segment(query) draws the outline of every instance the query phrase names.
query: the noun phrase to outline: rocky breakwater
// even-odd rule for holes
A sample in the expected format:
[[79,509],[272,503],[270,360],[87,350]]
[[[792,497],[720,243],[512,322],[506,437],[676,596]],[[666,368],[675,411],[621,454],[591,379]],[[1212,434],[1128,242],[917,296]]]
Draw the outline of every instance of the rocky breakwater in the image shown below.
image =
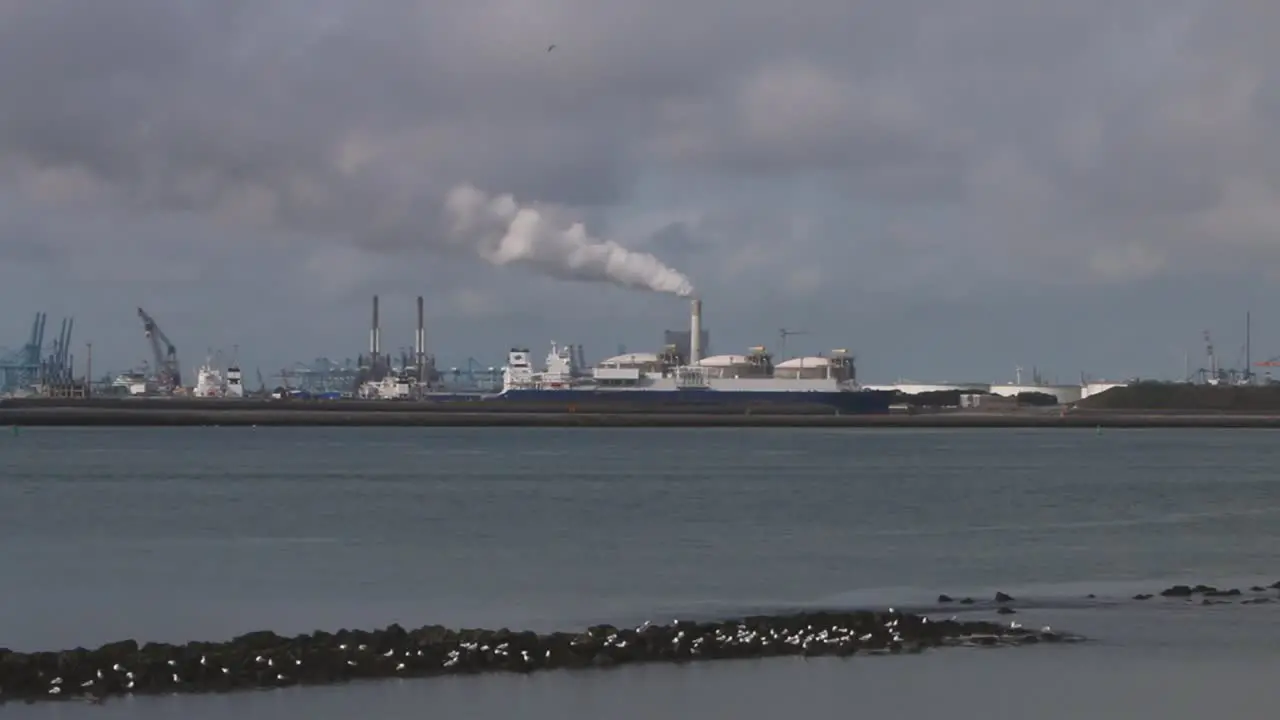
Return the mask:
[[[1280,580],[1267,586],[1258,585],[1250,586],[1246,592],[1238,588],[1222,589],[1215,586],[1203,584],[1191,585],[1174,585],[1160,592],[1160,597],[1183,600],[1189,602],[1199,601],[1202,605],[1225,604],[1236,602],[1243,604],[1269,604],[1278,598],[1273,591],[1280,591]],[[1149,594],[1134,595],[1134,600],[1148,600],[1154,596]]]
[[266,631],[247,634],[223,643],[194,642],[178,645],[122,641],[91,649],[25,653],[0,649],[0,702],[75,699],[97,702],[119,695],[190,693],[341,683],[349,680],[505,671],[523,673],[546,669],[600,668],[650,662],[679,662],[782,656],[840,656],[920,652],[929,648],[960,645],[986,647],[1080,640],[1077,636],[981,621],[938,620],[892,610],[885,612],[827,612],[749,617],[719,622],[676,621],[669,625],[644,624],[634,628],[595,626],[582,632],[542,634],[507,630],[454,630],[435,625],[409,630],[396,625],[377,631],[345,630],[287,637]]

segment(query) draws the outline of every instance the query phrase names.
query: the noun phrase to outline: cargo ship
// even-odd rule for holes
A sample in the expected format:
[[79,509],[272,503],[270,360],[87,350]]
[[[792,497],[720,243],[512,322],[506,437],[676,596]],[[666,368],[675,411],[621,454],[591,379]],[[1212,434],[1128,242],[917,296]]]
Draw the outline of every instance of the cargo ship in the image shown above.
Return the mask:
[[825,355],[794,358],[777,364],[763,346],[750,348],[746,354],[701,357],[701,300],[693,300],[688,358],[672,345],[657,353],[630,353],[608,358],[587,371],[572,346],[553,343],[543,371],[534,370],[528,348],[511,348],[502,371],[502,389],[493,400],[535,402],[572,406],[611,405],[734,407],[822,405],[843,413],[887,413],[894,393],[867,389],[858,384],[854,356],[844,349]]

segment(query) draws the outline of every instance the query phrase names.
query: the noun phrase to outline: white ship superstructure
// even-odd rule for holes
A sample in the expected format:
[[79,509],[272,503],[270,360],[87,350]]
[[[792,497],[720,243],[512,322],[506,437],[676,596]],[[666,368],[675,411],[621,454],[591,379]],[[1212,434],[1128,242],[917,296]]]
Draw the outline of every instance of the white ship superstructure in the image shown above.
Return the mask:
[[392,372],[378,381],[369,381],[361,384],[358,391],[358,396],[363,399],[389,400],[414,398],[419,385],[418,381],[410,371]]
[[195,371],[196,382],[191,391],[191,396],[199,398],[243,398],[245,394],[241,368],[234,362],[224,368],[222,364],[221,353],[209,355],[203,364]]
[[120,394],[134,396],[143,396],[158,393],[158,385],[143,371],[127,371],[116,376],[111,383],[110,390],[111,394]]
[[244,389],[242,379],[242,371],[238,366],[233,365],[227,368],[225,380],[224,393],[224,397],[235,398],[240,398],[244,397]]
[[196,397],[207,398],[225,397],[225,383],[221,372],[213,366],[211,360],[207,360],[205,364],[199,367],[196,372],[197,381],[193,393]]

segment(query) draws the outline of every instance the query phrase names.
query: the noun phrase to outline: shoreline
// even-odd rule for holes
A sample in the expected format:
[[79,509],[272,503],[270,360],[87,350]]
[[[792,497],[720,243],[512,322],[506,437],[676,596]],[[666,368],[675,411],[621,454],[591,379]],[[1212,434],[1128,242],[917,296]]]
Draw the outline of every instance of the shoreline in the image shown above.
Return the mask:
[[488,427],[681,428],[752,427],[793,428],[1183,428],[1280,428],[1280,414],[1205,412],[1072,411],[1067,413],[1032,411],[925,412],[914,414],[837,414],[829,409],[733,409],[669,408],[646,410],[612,408],[586,409],[502,407],[480,409],[465,403],[446,407],[407,403],[395,408],[381,407],[305,406],[283,407],[266,403],[250,407],[197,407],[156,403],[152,405],[0,405],[0,426],[53,427],[267,426],[284,427]]

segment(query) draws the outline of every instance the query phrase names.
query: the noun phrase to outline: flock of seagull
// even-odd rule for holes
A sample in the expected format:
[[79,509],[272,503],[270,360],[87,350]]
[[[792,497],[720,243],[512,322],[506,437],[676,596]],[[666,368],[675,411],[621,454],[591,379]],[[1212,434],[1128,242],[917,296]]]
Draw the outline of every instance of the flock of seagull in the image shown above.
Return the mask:
[[[731,628],[718,627],[711,636],[689,632],[675,624],[676,631],[670,641],[671,648],[695,658],[714,650],[764,650],[782,645],[799,648],[802,654],[850,654],[871,643],[868,651],[875,653],[900,651],[919,652],[924,646],[903,636],[900,625],[901,616],[890,608],[883,625],[863,632],[841,624],[819,627],[810,624],[796,631],[783,628],[754,629],[743,623]],[[479,642],[460,642],[456,648],[445,654],[438,667],[445,670],[471,660],[509,660],[517,656],[523,669],[550,665],[554,651],[548,648],[540,659],[526,649],[513,650],[508,641],[491,645]],[[336,651],[348,654],[346,665],[355,669],[365,659],[386,663],[397,661],[393,671],[428,669],[423,662],[430,662],[423,650],[390,650],[373,654],[367,644],[339,644]],[[93,677],[78,684],[86,700],[102,702],[93,691],[114,686],[128,693],[135,688],[135,672],[117,662],[108,670],[98,669]],[[303,666],[302,659],[286,653],[285,658],[259,654],[253,660],[257,672],[273,672],[276,683],[289,685],[294,679],[286,670]],[[571,641],[572,646],[596,645],[602,650],[608,648],[624,649],[635,643],[614,630],[602,639],[586,633]],[[951,638],[955,645],[991,645],[999,642],[1000,636],[974,636]],[[233,669],[210,662],[208,655],[202,655],[198,664],[210,671],[229,676]],[[175,686],[181,687],[187,682],[179,673],[179,662],[169,659],[170,679]],[[64,677],[50,679],[48,694],[57,696],[64,692]],[[1013,622],[1007,626],[1011,634],[1027,634],[1019,623]],[[642,635],[653,626],[647,622],[635,628],[636,635]],[[1047,626],[1040,630],[1040,636],[1053,637],[1053,629]],[[925,626],[930,620],[923,616],[919,622]]]

